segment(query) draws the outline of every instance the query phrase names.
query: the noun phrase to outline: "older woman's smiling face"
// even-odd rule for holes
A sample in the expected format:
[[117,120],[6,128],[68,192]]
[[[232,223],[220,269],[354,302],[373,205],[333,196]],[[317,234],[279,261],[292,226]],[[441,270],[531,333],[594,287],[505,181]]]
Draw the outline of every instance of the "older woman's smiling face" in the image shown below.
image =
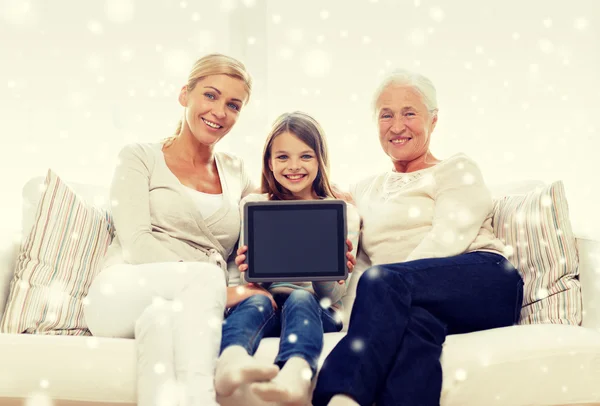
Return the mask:
[[385,153],[391,158],[398,172],[409,172],[422,169],[427,154],[429,150],[430,136],[435,127],[437,120],[437,114],[429,112],[420,93],[409,86],[392,84],[385,88],[380,95],[376,103],[380,143]]

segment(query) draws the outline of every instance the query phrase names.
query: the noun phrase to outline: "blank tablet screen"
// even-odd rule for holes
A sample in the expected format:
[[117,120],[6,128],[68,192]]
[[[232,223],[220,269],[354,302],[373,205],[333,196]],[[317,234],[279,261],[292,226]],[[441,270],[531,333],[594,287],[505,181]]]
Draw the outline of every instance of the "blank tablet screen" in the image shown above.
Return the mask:
[[256,205],[249,205],[246,221],[247,228],[246,241],[249,248],[248,257],[249,277],[277,280],[291,280],[287,278],[310,280],[319,277],[331,279],[343,279],[345,275],[345,216],[343,204],[291,204],[287,202],[270,202],[280,204]]

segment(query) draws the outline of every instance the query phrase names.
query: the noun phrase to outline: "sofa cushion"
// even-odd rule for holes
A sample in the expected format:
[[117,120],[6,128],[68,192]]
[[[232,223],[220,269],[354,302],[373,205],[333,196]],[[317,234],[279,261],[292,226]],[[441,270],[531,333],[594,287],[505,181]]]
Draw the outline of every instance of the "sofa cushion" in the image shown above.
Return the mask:
[[[36,218],[36,214],[39,203],[46,188],[46,177],[42,176],[37,176],[32,178],[23,186],[22,193],[22,224],[21,231],[23,240],[28,236]],[[109,188],[106,186],[73,182],[60,179],[65,183],[76,193],[78,197],[87,203],[106,210],[110,210],[109,197]]]
[[112,238],[113,230],[109,213],[85,202],[74,193],[51,169],[46,177],[46,187],[42,194],[31,229],[20,250],[7,304],[0,328],[0,332],[13,333],[38,333],[72,335],[88,334],[83,317],[83,303],[89,287],[98,270],[98,266]]
[[511,262],[520,272],[524,281],[524,291],[523,306],[520,324],[547,323],[580,324],[582,317],[581,287],[578,278],[578,259],[576,241],[571,228],[567,203],[563,183],[556,182],[522,195],[511,195],[496,199],[493,220],[494,232],[506,245],[506,254]]
[[[510,405],[514,406],[583,404],[600,402],[600,391],[597,384],[600,380],[600,332],[575,326],[553,325],[531,325],[510,327],[448,337],[442,354],[443,382],[441,406]],[[134,405],[136,393],[136,353],[134,340],[94,337],[64,337],[33,335],[16,335],[0,334],[0,359],[11,368],[0,368],[0,398],[25,396],[40,391],[56,399],[114,402]],[[274,360],[278,350],[279,338],[268,338],[261,341],[256,357],[270,363]],[[345,333],[329,333],[325,335],[324,348],[319,365],[342,337]]]
[[511,406],[597,404],[600,400],[600,335],[598,331],[577,326],[544,324],[516,326],[489,330],[468,334],[448,336],[442,353],[443,381],[441,402],[442,406],[487,405],[507,405]]

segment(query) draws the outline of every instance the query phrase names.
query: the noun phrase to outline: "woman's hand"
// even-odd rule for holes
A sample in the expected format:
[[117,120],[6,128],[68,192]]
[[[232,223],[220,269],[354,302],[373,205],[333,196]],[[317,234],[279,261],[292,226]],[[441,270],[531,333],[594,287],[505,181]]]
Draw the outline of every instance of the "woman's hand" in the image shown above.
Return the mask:
[[277,309],[277,305],[272,296],[268,291],[261,286],[253,283],[249,283],[251,284],[228,287],[227,292],[227,298],[226,307],[231,308],[237,305],[250,297],[258,294],[262,295],[267,296],[270,300],[274,309]]
[[235,259],[235,262],[238,267],[239,271],[243,273],[244,272],[248,270],[248,265],[243,262],[247,259],[245,253],[247,252],[248,248],[246,245],[239,247],[237,251],[237,255]]
[[333,184],[331,184],[331,188],[335,198],[338,199],[342,200],[348,203],[354,204],[354,201],[350,193],[345,192],[338,187],[337,185]]
[[273,297],[270,292],[259,285],[254,283],[250,283],[244,286],[249,292],[248,297],[255,295],[263,295],[269,298],[275,311],[277,309],[277,305]]

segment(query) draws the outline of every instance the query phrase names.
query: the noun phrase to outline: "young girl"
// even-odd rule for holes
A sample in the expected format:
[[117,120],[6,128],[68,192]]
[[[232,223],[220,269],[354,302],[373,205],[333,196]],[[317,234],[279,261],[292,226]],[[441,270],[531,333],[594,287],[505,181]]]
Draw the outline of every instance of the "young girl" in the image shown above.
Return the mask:
[[[323,334],[342,330],[342,297],[345,293],[346,282],[329,282],[273,283],[229,309],[222,333],[221,354],[216,367],[215,385],[218,396],[222,399],[231,395],[243,385],[245,403],[264,404],[268,402],[290,405],[309,405],[311,382],[317,371],[317,363],[323,347]],[[320,126],[314,119],[303,113],[295,112],[281,115],[275,122],[266,142],[263,157],[262,194],[252,194],[243,199],[240,206],[242,210],[245,203],[249,201],[280,200],[306,200],[335,198],[328,178],[329,160],[324,135]],[[347,204],[348,251],[347,255],[349,271],[354,267],[360,219],[354,206]],[[264,365],[252,357],[264,336],[281,336],[279,352],[275,360],[275,365]],[[243,264],[247,247],[241,246],[235,261],[241,272],[247,271],[249,265]],[[259,285],[250,284],[255,290]]]

